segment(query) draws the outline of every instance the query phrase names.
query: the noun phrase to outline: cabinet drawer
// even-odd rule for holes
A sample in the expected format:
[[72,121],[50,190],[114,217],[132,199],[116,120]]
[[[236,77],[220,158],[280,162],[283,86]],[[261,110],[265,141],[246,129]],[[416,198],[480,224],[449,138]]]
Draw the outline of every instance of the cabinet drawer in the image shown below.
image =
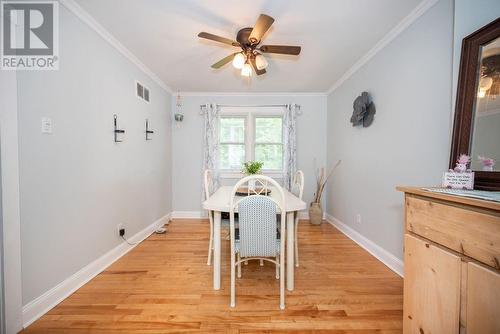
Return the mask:
[[463,208],[456,206],[448,205],[416,197],[406,196],[406,226],[407,230],[486,264],[495,268],[500,269],[500,214],[495,211],[474,211],[470,208]]

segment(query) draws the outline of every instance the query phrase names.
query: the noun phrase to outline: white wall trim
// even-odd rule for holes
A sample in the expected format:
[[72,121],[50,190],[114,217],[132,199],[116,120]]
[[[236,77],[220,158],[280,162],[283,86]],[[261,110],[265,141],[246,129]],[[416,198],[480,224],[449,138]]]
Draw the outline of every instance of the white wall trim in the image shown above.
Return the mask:
[[380,40],[362,57],[334,83],[330,89],[326,92],[327,96],[338,88],[368,62],[379,52],[392,42],[395,38],[403,32],[414,22],[436,4],[440,0],[423,0],[411,13],[404,18]]
[[[24,327],[28,326],[74,292],[132,249],[138,245],[128,245],[124,240],[123,242],[102,256],[86,266],[51,289],[24,306],[22,311],[23,315],[23,323]],[[128,239],[132,243],[140,243],[149,236],[160,226],[168,222],[172,215],[167,214]]]
[[328,95],[323,92],[205,92],[187,91],[178,93],[182,96],[195,96],[225,97],[229,97],[234,96],[239,97],[239,96],[243,97],[247,96],[258,97],[285,97],[296,96],[305,97],[309,96],[314,97],[325,97]]
[[403,261],[364,236],[347,225],[334,217],[332,215],[326,214],[326,220],[332,225],[345,235],[367,251],[383,263],[389,268],[397,274],[404,278]]
[[69,10],[96,32],[106,41],[130,61],[138,67],[142,72],[148,76],[162,88],[166,91],[171,94],[173,93],[172,89],[167,85],[152,71],[143,63],[129,50],[87,12],[73,0],[59,0],[61,4],[65,6]]

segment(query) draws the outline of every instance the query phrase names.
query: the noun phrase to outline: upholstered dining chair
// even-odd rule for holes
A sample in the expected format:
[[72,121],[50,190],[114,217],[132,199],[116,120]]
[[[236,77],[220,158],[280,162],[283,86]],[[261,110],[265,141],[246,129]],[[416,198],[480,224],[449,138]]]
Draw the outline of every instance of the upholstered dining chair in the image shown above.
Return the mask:
[[[230,207],[231,272],[230,306],[235,308],[236,302],[235,292],[236,268],[238,272],[238,278],[241,278],[241,263],[250,260],[264,260],[276,264],[276,279],[280,279],[280,308],[285,309],[285,232],[278,239],[277,226],[277,214],[282,212],[280,224],[281,231],[285,231],[286,217],[285,195],[283,189],[276,181],[269,177],[261,175],[251,175],[240,180],[234,187],[231,194]],[[235,224],[235,209],[238,209],[239,239],[236,241]],[[248,191],[247,196],[240,197],[236,195],[246,183]],[[252,187],[248,186],[250,181],[256,183],[255,190],[251,190]],[[275,193],[268,196],[268,190]]]
[[[295,173],[293,182],[292,193],[302,200],[303,195],[304,185],[304,174],[301,169]],[[298,212],[295,213],[294,230],[294,242],[295,248],[294,252],[295,258],[295,263],[296,267],[299,267],[298,241],[298,227],[299,221]]]

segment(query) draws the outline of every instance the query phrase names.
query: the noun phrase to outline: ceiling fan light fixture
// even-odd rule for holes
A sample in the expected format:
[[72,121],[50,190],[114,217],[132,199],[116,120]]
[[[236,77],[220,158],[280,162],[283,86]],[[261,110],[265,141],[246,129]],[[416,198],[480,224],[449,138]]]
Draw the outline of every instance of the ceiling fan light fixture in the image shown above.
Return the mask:
[[237,69],[241,69],[243,68],[246,61],[245,56],[242,54],[244,53],[237,53],[234,57],[232,63],[233,67]]
[[268,67],[268,63],[264,56],[260,54],[257,54],[255,58],[255,61],[256,67],[258,70],[262,70]]
[[250,64],[249,63],[245,63],[242,68],[241,71],[241,75],[246,77],[250,77],[252,74],[252,69]]
[[491,89],[491,88],[493,84],[493,79],[489,77],[484,77],[480,79],[479,86],[478,96],[479,98],[483,98],[485,97],[488,90]]
[[230,54],[210,66],[217,70],[229,63],[232,62],[233,67],[240,70],[242,76],[249,77],[255,75],[260,76],[267,73],[268,61],[261,53],[292,55],[296,56],[300,54],[301,50],[301,46],[281,45],[261,45],[263,37],[268,33],[275,20],[267,14],[260,14],[257,21],[253,27],[246,27],[241,29],[237,32],[235,40],[204,32],[199,32],[198,37],[239,48],[240,50]]

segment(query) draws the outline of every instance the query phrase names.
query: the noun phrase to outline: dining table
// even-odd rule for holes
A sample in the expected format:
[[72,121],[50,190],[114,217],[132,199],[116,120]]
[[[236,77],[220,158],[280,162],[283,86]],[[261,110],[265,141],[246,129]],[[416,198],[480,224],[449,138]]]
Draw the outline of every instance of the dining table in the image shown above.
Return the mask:
[[[230,212],[230,203],[233,186],[221,186],[206,200],[202,204],[203,209],[213,212],[214,221],[213,232],[213,256],[213,288],[219,291],[221,284],[221,212]],[[306,209],[306,203],[290,192],[283,188],[285,197],[286,217],[286,286],[289,291],[294,291],[294,272],[295,268],[294,261],[294,230],[295,214],[302,210]],[[269,196],[279,201],[279,191],[274,191],[274,187],[269,187],[270,191]],[[239,212],[236,207],[234,212]]]

